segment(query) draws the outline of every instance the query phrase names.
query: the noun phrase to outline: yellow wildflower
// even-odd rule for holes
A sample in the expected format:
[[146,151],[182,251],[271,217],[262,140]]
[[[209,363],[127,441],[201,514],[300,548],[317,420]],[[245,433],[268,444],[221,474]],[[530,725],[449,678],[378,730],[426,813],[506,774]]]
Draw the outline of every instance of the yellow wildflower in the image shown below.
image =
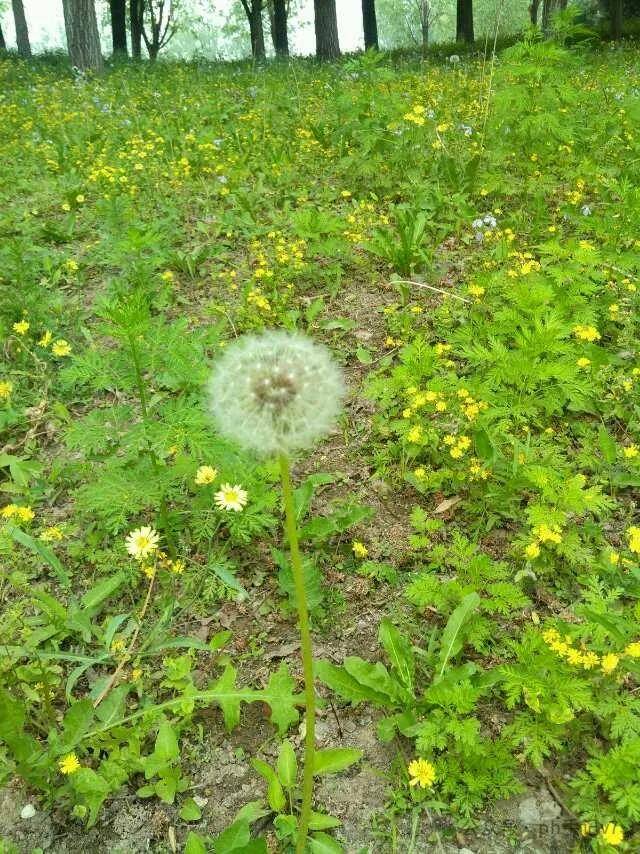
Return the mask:
[[208,465],[203,465],[198,468],[195,477],[195,483],[198,485],[206,485],[212,483],[216,478],[218,473],[216,468]]
[[13,331],[20,335],[24,335],[29,330],[30,326],[29,322],[25,320],[21,320],[13,324]]
[[410,778],[410,786],[414,786],[418,785],[422,788],[431,787],[435,781],[436,775],[434,766],[426,760],[420,758],[411,762],[408,767],[408,771]]
[[610,822],[600,830],[599,837],[606,843],[614,847],[620,846],[624,839],[624,832],[621,826]]
[[601,661],[601,665],[602,671],[606,674],[608,674],[615,670],[619,662],[619,656],[613,653],[608,653],[602,657]]
[[352,550],[356,558],[363,558],[367,557],[368,553],[368,549],[362,542],[354,540],[352,544]]
[[70,355],[71,351],[71,346],[67,341],[63,339],[59,339],[53,343],[52,348],[52,352],[54,356],[60,357],[64,357]]
[[60,760],[59,759],[58,765],[60,772],[64,775],[70,775],[78,771],[82,767],[75,753],[72,752],[68,754]]

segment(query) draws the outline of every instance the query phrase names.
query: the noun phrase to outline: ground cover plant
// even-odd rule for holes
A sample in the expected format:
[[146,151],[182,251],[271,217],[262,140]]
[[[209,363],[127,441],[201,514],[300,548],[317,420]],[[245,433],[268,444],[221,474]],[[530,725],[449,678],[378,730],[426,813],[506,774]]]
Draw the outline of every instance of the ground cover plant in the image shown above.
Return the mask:
[[[640,845],[640,523],[639,188],[640,64],[634,47],[565,46],[531,37],[497,54],[431,59],[368,54],[321,66],[297,60],[283,67],[176,62],[110,68],[101,77],[79,76],[53,62],[0,59],[0,196],[0,493],[0,783],[4,785],[0,851],[148,850],[186,852],[505,850],[541,825],[499,824],[498,811],[542,791],[553,806],[558,850],[635,851]],[[317,400],[311,440],[262,447],[228,400],[211,417],[208,386],[245,370],[240,342],[271,328],[327,347],[347,379],[345,410],[333,426]],[[316,751],[302,755],[310,712],[308,655],[303,675],[296,618],[306,598],[315,647]],[[113,827],[136,809],[142,829],[126,838]],[[292,379],[284,372],[273,386],[288,401]]]

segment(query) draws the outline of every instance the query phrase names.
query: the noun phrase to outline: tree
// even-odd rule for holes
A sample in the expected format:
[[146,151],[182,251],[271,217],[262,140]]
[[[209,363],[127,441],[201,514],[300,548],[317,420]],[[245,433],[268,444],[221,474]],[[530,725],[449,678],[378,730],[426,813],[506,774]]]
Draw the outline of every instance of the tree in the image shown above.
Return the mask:
[[337,22],[336,5],[335,0],[314,0],[314,19],[316,42],[316,54],[319,59],[332,59],[340,56],[340,51]]
[[[174,9],[173,0],[142,0],[142,6],[143,14],[141,24],[142,35],[151,61],[155,61],[161,48],[165,46],[175,34],[176,28],[174,18]],[[147,23],[150,29],[147,33]]]
[[529,7],[529,13],[531,24],[536,27],[538,23],[538,16],[540,4],[541,0],[531,0]]
[[92,69],[100,72],[103,66],[97,23],[94,0],[63,0],[63,9],[68,51],[72,65],[81,70]]
[[126,0],[109,0],[112,36],[113,54],[127,55],[126,14]]
[[624,0],[610,0],[610,35],[612,40],[617,40],[621,39],[623,34],[624,4]]
[[288,32],[288,5],[287,0],[271,0],[270,6],[271,20],[271,29],[273,45],[276,55],[280,57],[285,57],[289,56]]
[[252,55],[255,60],[263,60],[266,55],[265,48],[263,22],[262,18],[263,10],[263,0],[241,0],[249,24]]
[[456,25],[456,40],[468,43],[473,44],[475,40],[474,31],[473,8],[473,0],[457,0]]
[[139,60],[141,56],[142,35],[144,8],[144,0],[130,0],[130,19],[131,49],[132,57]]
[[378,41],[378,33],[375,0],[362,0],[363,29],[364,35],[364,41],[365,49],[373,49],[377,50],[379,46]]
[[23,0],[12,0],[12,5],[15,24],[16,38],[17,46],[19,55],[25,58],[31,57],[31,53],[28,30],[23,4]]

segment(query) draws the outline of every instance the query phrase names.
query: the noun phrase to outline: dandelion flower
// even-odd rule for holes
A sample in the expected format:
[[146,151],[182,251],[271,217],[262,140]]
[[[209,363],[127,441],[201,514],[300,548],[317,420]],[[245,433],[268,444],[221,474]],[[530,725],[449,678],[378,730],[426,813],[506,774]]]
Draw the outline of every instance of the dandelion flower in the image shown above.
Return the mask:
[[527,558],[532,559],[537,558],[540,554],[540,548],[537,542],[533,542],[528,545],[525,549],[525,554]]
[[64,775],[70,775],[78,771],[82,767],[75,753],[70,753],[65,756],[59,761],[58,765],[60,772]]
[[71,346],[67,341],[63,339],[59,339],[53,343],[52,348],[52,352],[54,356],[60,357],[64,357],[70,355],[71,351]]
[[420,758],[411,762],[408,767],[408,771],[410,778],[410,786],[414,786],[418,785],[422,788],[432,787],[436,777],[434,766],[426,760]]
[[300,334],[276,330],[256,335],[247,335],[228,346],[217,364],[210,386],[210,409],[219,432],[225,437],[261,456],[284,455],[310,447],[332,429],[339,415],[345,390],[342,374],[328,350]]
[[23,320],[17,322],[13,324],[13,329],[17,334],[22,335],[26,334],[29,329],[30,325],[28,321]]
[[608,674],[615,670],[619,662],[619,656],[613,653],[608,653],[602,657],[601,662],[601,667],[604,673]]
[[214,494],[214,498],[215,502],[219,509],[229,510],[236,512],[242,511],[248,500],[248,493],[239,485],[222,484],[220,490]]
[[614,847],[616,847],[620,845],[624,839],[624,832],[622,827],[611,822],[609,822],[606,826],[602,827],[600,831],[599,836],[604,842]]
[[9,381],[0,381],[0,400],[8,400],[13,390],[13,384]]
[[214,481],[218,474],[217,469],[209,465],[199,466],[195,476],[195,483],[198,485],[205,485],[210,484]]
[[368,549],[362,542],[358,541],[353,541],[352,546],[352,550],[356,558],[363,558],[367,557],[368,553]]
[[137,560],[141,560],[153,553],[158,549],[159,535],[154,529],[148,526],[144,526],[129,533],[125,541],[127,551]]

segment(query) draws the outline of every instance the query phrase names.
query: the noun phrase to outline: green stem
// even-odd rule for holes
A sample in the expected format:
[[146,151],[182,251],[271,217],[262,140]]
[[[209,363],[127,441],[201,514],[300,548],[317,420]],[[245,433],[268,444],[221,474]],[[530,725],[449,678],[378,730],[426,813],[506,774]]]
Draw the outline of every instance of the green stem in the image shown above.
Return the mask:
[[303,854],[306,847],[306,841],[312,806],[314,758],[315,754],[315,699],[312,646],[303,569],[299,545],[289,459],[282,453],[279,460],[285,512],[286,530],[290,551],[290,559],[296,595],[305,691],[306,711],[306,726],[302,802],[300,814],[296,848],[296,854]]

